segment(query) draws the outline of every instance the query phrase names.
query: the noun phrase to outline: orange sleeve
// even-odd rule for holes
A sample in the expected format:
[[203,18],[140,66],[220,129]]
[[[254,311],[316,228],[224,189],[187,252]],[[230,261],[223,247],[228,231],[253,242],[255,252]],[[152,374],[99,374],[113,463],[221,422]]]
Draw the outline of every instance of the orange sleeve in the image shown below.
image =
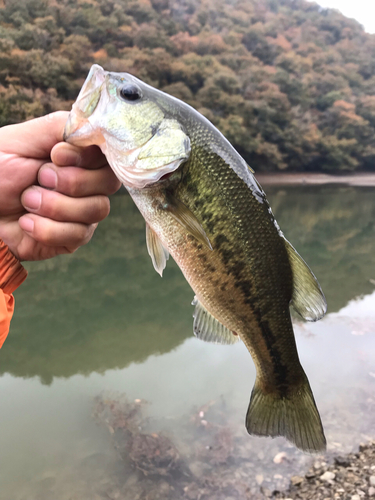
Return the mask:
[[27,272],[23,267],[19,261],[10,251],[3,241],[0,238],[0,348],[1,348],[8,334],[11,319],[13,315],[14,307],[14,298],[12,294],[17,287],[27,278]]

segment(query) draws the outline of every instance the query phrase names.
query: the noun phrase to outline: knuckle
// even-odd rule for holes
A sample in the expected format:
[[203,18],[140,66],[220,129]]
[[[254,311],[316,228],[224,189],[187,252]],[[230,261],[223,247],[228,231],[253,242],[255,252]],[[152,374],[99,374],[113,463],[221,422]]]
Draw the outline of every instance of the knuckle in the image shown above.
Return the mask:
[[84,233],[82,236],[81,241],[82,241],[81,245],[86,245],[91,239],[93,235],[95,228],[93,224],[87,226],[85,226]]
[[67,189],[66,190],[69,195],[74,197],[78,197],[80,195],[81,187],[81,183],[80,183],[77,175],[71,175],[66,177],[66,185]]
[[69,112],[60,110],[59,111],[55,111],[46,115],[41,117],[40,119],[45,121],[48,125],[51,125],[58,122],[66,120]]
[[105,218],[109,215],[110,211],[110,202],[107,196],[100,196],[98,202],[98,214],[100,218],[99,220],[101,220]]
[[70,253],[74,253],[78,248],[86,244],[90,240],[91,236],[89,226],[81,223],[67,223],[67,225],[65,233],[61,232],[59,236],[59,240],[60,244],[64,246]]
[[117,178],[109,165],[107,165],[103,171],[104,176],[105,174],[106,184],[106,194],[111,195],[109,194],[114,194],[120,188],[121,184],[121,183]]
[[109,185],[108,192],[108,194],[112,195],[113,194],[117,192],[120,188],[121,186],[121,182],[115,177],[113,177]]
[[80,224],[78,227],[77,232],[77,243],[78,241],[80,245],[86,244],[91,238],[93,231],[91,225],[84,224]]
[[43,242],[48,245],[50,245],[54,243],[55,237],[53,229],[51,225],[49,224],[41,224],[40,225],[38,221],[36,221],[35,228],[36,239]]
[[90,224],[98,222],[102,220],[107,217],[110,211],[110,203],[108,197],[101,195],[96,196],[92,197],[85,203],[86,207],[86,214],[83,222],[89,223]]
[[79,248],[79,246],[65,246],[64,248],[66,249],[66,253],[68,254],[72,254],[76,252]]
[[50,113],[40,118],[43,120],[48,123],[49,123],[53,122],[57,117],[58,119],[58,111],[57,111]]
[[45,201],[42,205],[42,209],[40,215],[45,216],[52,220],[59,220],[59,210],[58,201],[56,200],[50,200],[49,203]]

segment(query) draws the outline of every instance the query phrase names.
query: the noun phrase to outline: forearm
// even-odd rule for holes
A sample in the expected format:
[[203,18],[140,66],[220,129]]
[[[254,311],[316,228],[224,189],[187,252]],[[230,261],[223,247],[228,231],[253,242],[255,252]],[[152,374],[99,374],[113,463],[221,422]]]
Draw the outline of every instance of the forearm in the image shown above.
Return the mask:
[[14,298],[12,294],[17,287],[26,279],[27,272],[23,267],[20,262],[10,251],[5,243],[0,238],[0,348],[1,348],[8,334],[10,323],[14,309]]

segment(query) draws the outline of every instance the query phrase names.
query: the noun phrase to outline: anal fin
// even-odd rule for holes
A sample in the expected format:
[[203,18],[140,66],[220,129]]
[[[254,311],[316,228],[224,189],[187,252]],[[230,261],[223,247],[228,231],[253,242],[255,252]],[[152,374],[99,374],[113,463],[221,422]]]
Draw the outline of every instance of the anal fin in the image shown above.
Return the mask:
[[293,283],[294,289],[291,303],[296,311],[307,321],[316,321],[322,318],[325,314],[327,310],[327,303],[323,292],[316,278],[306,263],[290,243],[284,238],[293,276]]
[[166,266],[166,262],[169,257],[169,253],[167,249],[165,249],[158,236],[151,228],[146,222],[146,241],[148,252],[152,260],[156,272],[162,276],[163,271]]
[[193,315],[194,319],[193,327],[195,336],[203,341],[228,345],[236,343],[240,340],[239,336],[231,331],[222,324],[210,313],[202,306],[196,297],[191,304],[195,306],[195,310]]

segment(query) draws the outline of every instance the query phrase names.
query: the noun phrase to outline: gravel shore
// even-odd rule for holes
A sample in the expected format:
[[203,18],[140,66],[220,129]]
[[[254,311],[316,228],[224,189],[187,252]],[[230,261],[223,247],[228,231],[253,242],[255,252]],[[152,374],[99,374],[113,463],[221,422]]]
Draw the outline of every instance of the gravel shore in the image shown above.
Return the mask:
[[375,499],[375,440],[370,443],[360,445],[358,452],[349,454],[344,456],[338,456],[334,458],[334,463],[329,465],[323,462],[316,461],[313,465],[303,477],[299,476],[293,476],[288,490],[284,492],[265,492],[265,497],[279,499],[329,500],[333,499],[348,500],[365,500]]

